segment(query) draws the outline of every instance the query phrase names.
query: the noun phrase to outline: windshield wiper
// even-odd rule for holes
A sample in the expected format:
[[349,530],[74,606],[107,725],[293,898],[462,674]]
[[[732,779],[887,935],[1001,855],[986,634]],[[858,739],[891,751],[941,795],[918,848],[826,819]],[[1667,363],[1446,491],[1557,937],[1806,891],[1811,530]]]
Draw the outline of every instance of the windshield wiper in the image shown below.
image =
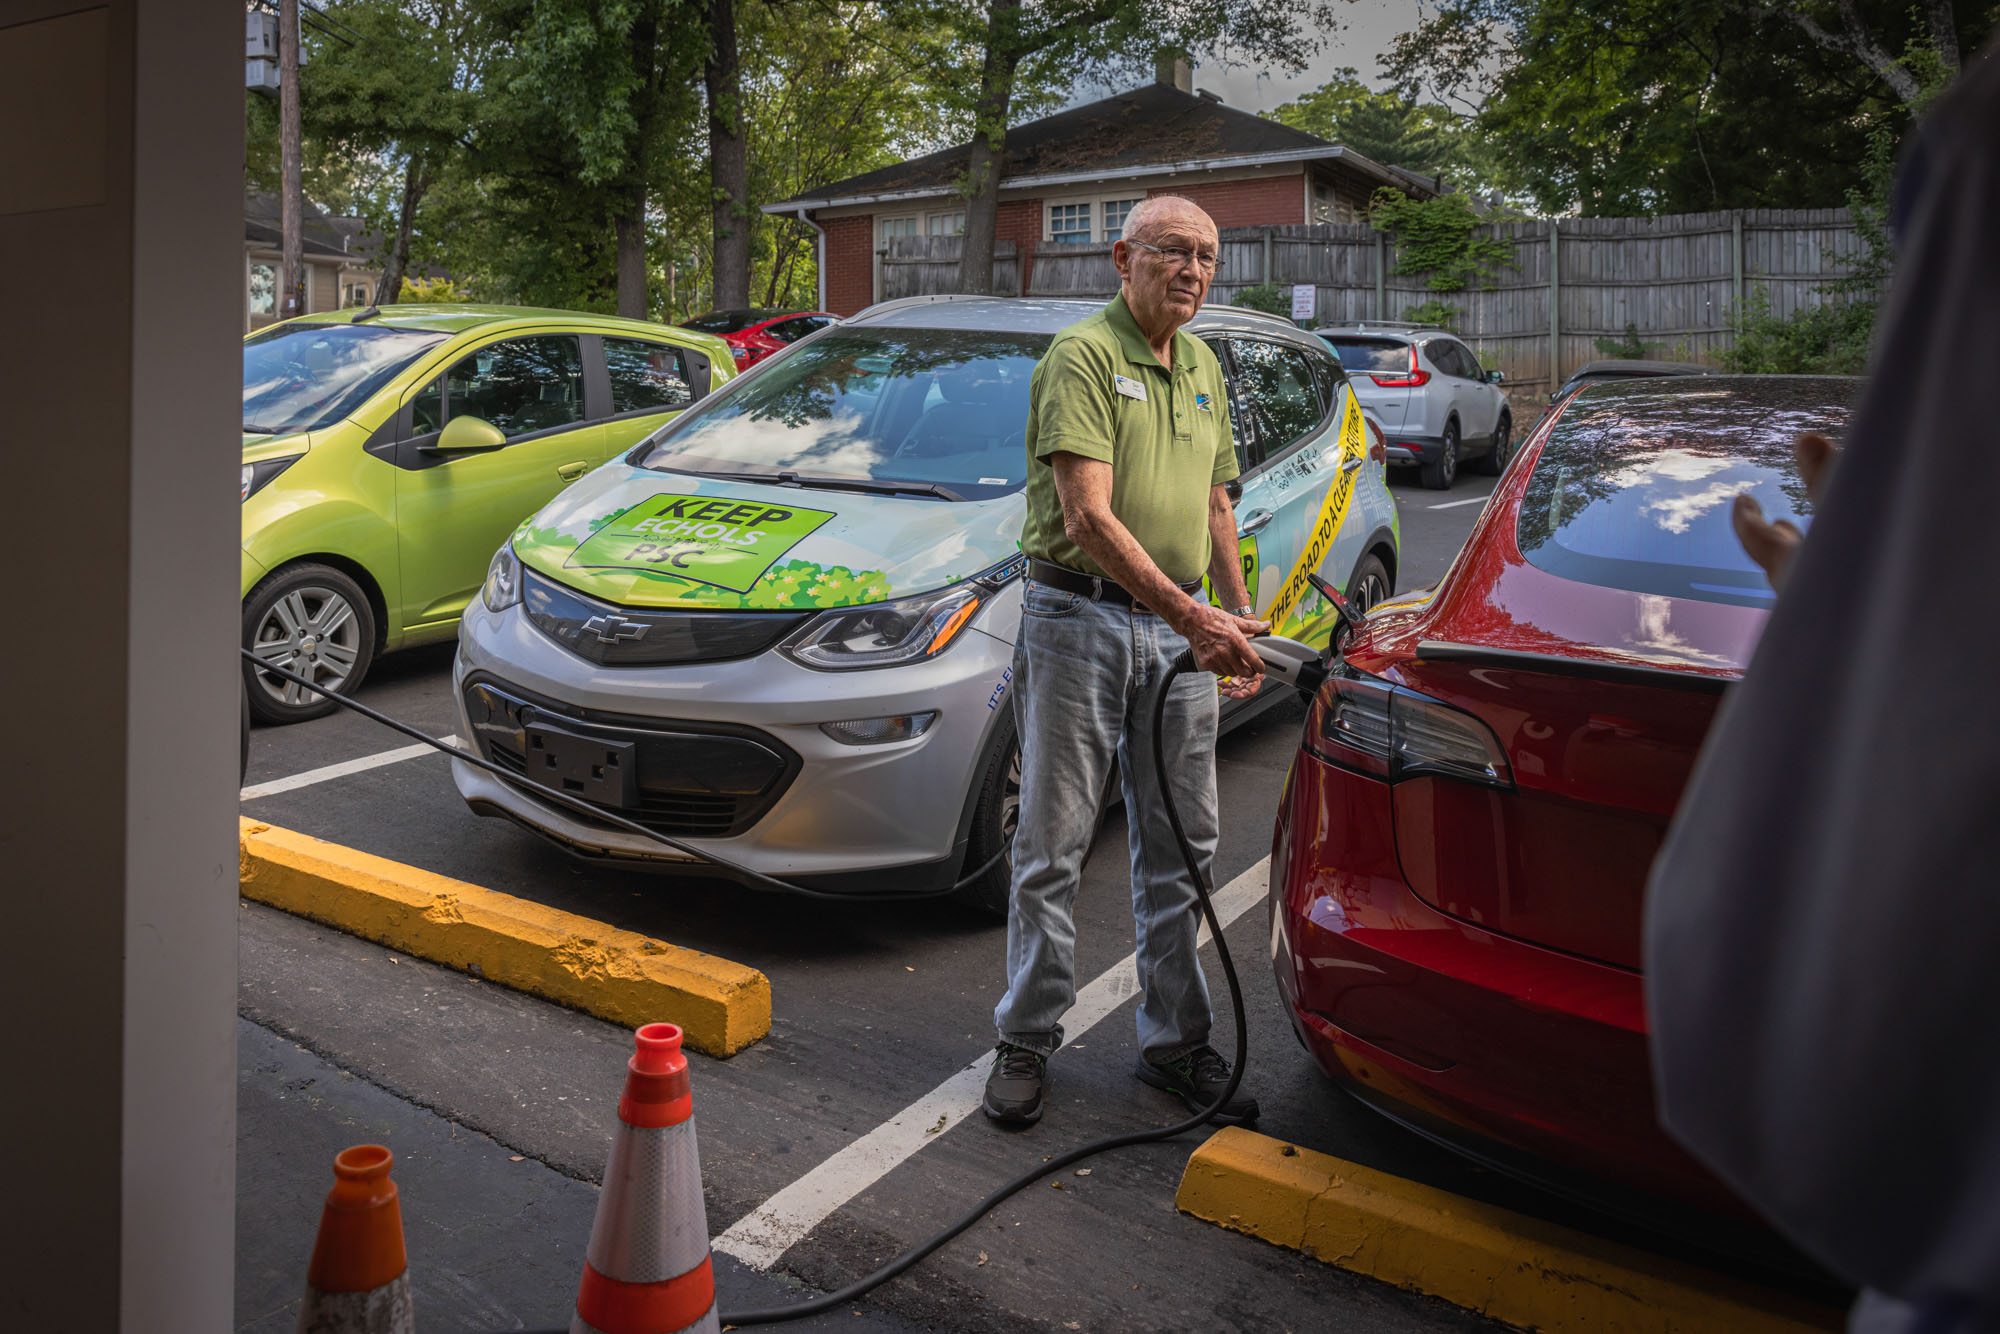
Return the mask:
[[241,427],[244,434],[256,434],[273,435],[281,433],[282,428],[271,426],[253,424],[245,422]]
[[952,502],[964,502],[965,496],[939,483],[812,476],[785,469],[773,474],[738,472],[702,474],[731,480],[814,489],[849,490],[875,494],[928,494]]

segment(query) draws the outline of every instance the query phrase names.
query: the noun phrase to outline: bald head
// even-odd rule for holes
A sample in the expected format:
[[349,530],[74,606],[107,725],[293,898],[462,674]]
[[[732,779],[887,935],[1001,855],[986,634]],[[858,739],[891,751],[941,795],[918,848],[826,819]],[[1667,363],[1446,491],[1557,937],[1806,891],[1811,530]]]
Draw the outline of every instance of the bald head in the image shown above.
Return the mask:
[[1122,231],[1123,238],[1159,244],[1158,235],[1170,232],[1180,233],[1190,239],[1203,235],[1212,247],[1218,234],[1215,225],[1205,211],[1184,196],[1160,195],[1145,198],[1127,214]]

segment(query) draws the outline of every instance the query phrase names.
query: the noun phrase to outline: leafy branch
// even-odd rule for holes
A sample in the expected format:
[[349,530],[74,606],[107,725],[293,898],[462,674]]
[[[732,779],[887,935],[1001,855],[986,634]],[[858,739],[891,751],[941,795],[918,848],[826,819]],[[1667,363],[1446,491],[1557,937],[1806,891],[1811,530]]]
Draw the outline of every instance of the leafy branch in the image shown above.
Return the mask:
[[1454,293],[1475,285],[1489,290],[1501,271],[1518,267],[1512,243],[1479,233],[1486,223],[1463,194],[1454,193],[1427,200],[1412,200],[1400,191],[1385,186],[1373,196],[1370,215],[1374,226],[1394,236],[1398,255],[1393,275],[1425,274],[1430,291]]

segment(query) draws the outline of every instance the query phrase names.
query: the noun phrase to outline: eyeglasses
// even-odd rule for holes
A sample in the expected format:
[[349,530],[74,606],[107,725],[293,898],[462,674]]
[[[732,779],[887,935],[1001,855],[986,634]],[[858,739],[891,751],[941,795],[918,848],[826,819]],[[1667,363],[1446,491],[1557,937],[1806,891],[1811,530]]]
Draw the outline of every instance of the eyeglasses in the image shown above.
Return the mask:
[[1140,241],[1128,239],[1126,243],[1157,254],[1174,267],[1185,268],[1192,262],[1199,264],[1202,269],[1212,273],[1218,271],[1221,266],[1221,256],[1213,251],[1197,252],[1176,246],[1163,247]]

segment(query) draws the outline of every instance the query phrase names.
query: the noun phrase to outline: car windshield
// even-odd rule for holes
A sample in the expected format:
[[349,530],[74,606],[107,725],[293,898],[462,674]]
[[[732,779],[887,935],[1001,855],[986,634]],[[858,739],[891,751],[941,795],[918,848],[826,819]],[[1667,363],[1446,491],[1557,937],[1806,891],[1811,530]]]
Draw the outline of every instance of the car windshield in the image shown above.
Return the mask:
[[310,430],[344,419],[425,350],[445,340],[447,334],[367,325],[287,322],[250,337],[243,345],[243,433],[273,435]]
[[1345,369],[1351,373],[1407,371],[1410,363],[1408,344],[1390,340],[1321,336],[1332,347]]
[[1517,546],[1532,565],[1563,578],[1622,589],[1735,605],[1769,607],[1775,597],[1761,569],[1746,555],[1731,526],[1730,507],[1737,493],[1751,492],[1769,518],[1808,527],[1811,509],[1794,457],[1793,440],[1804,429],[1840,436],[1859,381],[1789,377],[1706,383],[1630,380],[1587,386],[1557,422],[1534,465],[1516,521]]
[[702,332],[718,334],[734,333],[782,313],[775,310],[753,309],[744,310],[712,312],[683,322],[680,327]]
[[1024,438],[1030,376],[1050,335],[928,329],[850,327],[809,342],[712,396],[659,433],[641,461],[650,468],[710,475],[778,479],[870,490],[928,492],[946,499],[985,499],[1020,488],[1026,477]]

